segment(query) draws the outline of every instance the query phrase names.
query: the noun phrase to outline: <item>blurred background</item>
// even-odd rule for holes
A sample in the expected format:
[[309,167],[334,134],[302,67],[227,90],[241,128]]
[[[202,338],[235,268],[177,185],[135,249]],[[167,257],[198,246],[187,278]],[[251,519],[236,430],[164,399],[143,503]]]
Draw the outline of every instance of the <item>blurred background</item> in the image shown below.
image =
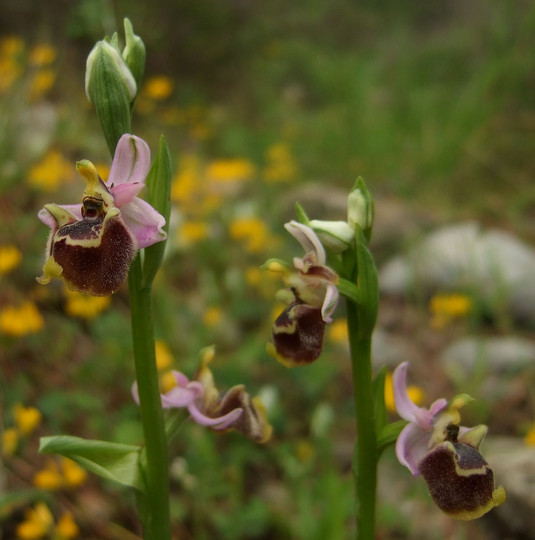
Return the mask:
[[[134,376],[126,286],[111,298],[90,298],[70,292],[59,282],[38,286],[48,231],[35,217],[42,204],[78,202],[83,186],[73,166],[78,159],[91,159],[106,178],[111,161],[94,112],[84,93],[85,59],[96,41],[116,31],[123,40],[122,19],[128,16],[147,48],[147,68],[134,111],[133,130],[156,150],[160,133],[167,137],[173,158],[172,220],[165,262],[154,286],[157,355],[163,378],[172,368],[193,376],[201,348],[215,343],[217,352],[212,366],[221,390],[241,382],[264,399],[275,434],[263,447],[233,433],[219,435],[187,422],[172,449],[172,510],[177,539],[350,539],[354,534],[351,462],[355,430],[343,304],[328,328],[323,356],[310,367],[288,370],[265,354],[272,323],[281,308],[274,299],[281,280],[259,268],[267,258],[302,256],[301,249],[283,228],[298,200],[314,219],[346,219],[346,196],[358,175],[364,178],[376,201],[376,222],[371,246],[381,274],[382,298],[374,351],[375,368],[410,360],[414,397],[426,406],[439,397],[468,391],[477,401],[465,409],[463,424],[488,423],[490,434],[481,449],[508,493],[508,502],[475,523],[456,523],[438,513],[421,479],[413,479],[388,450],[381,463],[378,510],[378,539],[534,539],[535,195],[533,150],[535,146],[535,6],[529,1],[347,1],[164,0],[160,2],[93,0],[3,0],[0,24],[0,415],[3,451],[0,472],[0,538],[135,539],[139,533],[132,495],[80,471],[73,462],[37,455],[39,436],[62,433],[135,444],[141,439],[137,407],[129,395]],[[386,383],[392,420],[397,419]]]

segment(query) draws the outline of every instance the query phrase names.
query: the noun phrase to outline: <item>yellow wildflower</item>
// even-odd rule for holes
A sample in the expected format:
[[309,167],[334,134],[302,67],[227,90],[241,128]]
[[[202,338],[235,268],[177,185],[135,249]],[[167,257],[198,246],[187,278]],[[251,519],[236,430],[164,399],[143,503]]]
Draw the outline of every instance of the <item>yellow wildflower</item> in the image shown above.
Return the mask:
[[2,454],[8,457],[13,455],[16,451],[18,446],[19,438],[19,434],[17,428],[6,428],[2,433]]
[[21,404],[14,405],[14,417],[15,423],[22,435],[30,435],[40,423],[42,419],[41,411],[33,407],[25,407]]
[[0,312],[0,332],[16,337],[20,337],[29,334],[41,331],[44,326],[44,320],[37,308],[33,303],[28,301],[19,307],[11,306],[4,307]]
[[16,246],[12,245],[6,245],[4,246],[0,246],[0,274],[6,274],[19,265],[22,258],[22,254]]
[[30,185],[48,191],[54,191],[60,185],[72,179],[74,169],[70,161],[66,160],[60,152],[56,150],[50,150],[43,158],[43,159],[32,167],[29,172],[28,179]]
[[25,45],[24,40],[19,36],[13,36],[4,37],[0,42],[0,56],[5,57],[13,57],[19,55],[24,51]]
[[[385,404],[388,411],[395,413],[396,411],[394,396],[393,383],[393,379],[392,374],[388,372],[385,378]],[[425,395],[423,390],[419,386],[415,385],[409,385],[407,388],[408,395],[412,402],[418,405],[422,404],[425,399]]]
[[329,325],[328,332],[328,337],[331,342],[336,343],[348,343],[348,338],[347,321],[344,319],[336,319],[333,323]]
[[251,180],[255,173],[255,167],[249,160],[236,158],[234,159],[221,159],[215,160],[208,164],[206,170],[206,175],[209,180],[217,182],[235,182]]
[[218,325],[221,321],[223,317],[223,312],[219,306],[211,306],[206,309],[203,316],[203,321],[206,326],[213,327]]
[[465,316],[471,311],[473,304],[471,298],[463,294],[455,293],[450,294],[438,294],[432,297],[429,306],[432,316],[430,324],[433,328],[438,329],[444,328],[455,319]]
[[69,458],[61,457],[60,459],[63,478],[63,485],[67,487],[76,487],[82,484],[86,481],[87,477],[87,472],[77,463]]
[[178,230],[179,239],[184,245],[188,246],[196,243],[209,237],[209,227],[208,223],[201,221],[187,221],[182,224]]
[[64,290],[66,298],[65,310],[68,315],[86,319],[93,319],[108,308],[111,304],[111,296],[103,296],[99,297],[86,295],[66,288]]
[[30,90],[30,99],[34,101],[38,100],[51,89],[54,84],[57,75],[55,71],[51,69],[41,69],[35,73],[31,81]]
[[63,477],[59,470],[57,463],[53,459],[49,458],[46,463],[45,466],[34,475],[33,482],[34,486],[41,489],[50,490],[56,490],[64,486],[64,481]]
[[57,49],[53,46],[49,44],[38,44],[33,47],[30,51],[29,56],[29,63],[38,66],[42,66],[50,64],[54,62],[57,56]]
[[58,537],[58,540],[69,540],[75,538],[80,534],[80,530],[74,519],[74,518],[70,512],[67,512],[62,515],[57,524],[55,528],[55,532]]
[[535,422],[534,422],[526,434],[524,438],[524,441],[526,445],[531,446],[535,446]]
[[169,348],[166,343],[160,340],[155,340],[155,350],[157,369],[160,370],[164,370],[172,366],[173,361],[173,357]]
[[64,488],[71,488],[76,487],[84,483],[87,477],[86,471],[71,459],[60,457],[61,469],[53,458],[48,459],[44,467],[35,474],[33,480],[33,484],[38,488],[52,491]]
[[38,502],[34,507],[27,510],[25,514],[25,521],[24,521],[18,525],[16,530],[17,538],[21,540],[37,540],[48,534],[54,525],[54,519],[50,510],[46,504],[42,502]]
[[105,180],[108,178],[110,171],[110,165],[106,163],[94,163],[95,167],[100,177],[101,178]]
[[252,253],[258,253],[263,251],[266,247],[270,238],[265,224],[261,219],[254,217],[248,217],[246,218],[238,218],[231,222],[229,230],[231,237],[235,240],[243,241],[245,245],[245,249]]
[[278,143],[269,147],[266,153],[266,165],[264,169],[263,175],[266,182],[276,183],[281,182],[290,182],[296,178],[298,170],[297,165],[289,147],[283,143]]
[[19,36],[10,36],[0,40],[0,92],[4,92],[10,89],[15,81],[22,75],[22,65],[19,58],[24,50],[24,41]]
[[164,100],[170,96],[174,88],[174,82],[170,77],[162,75],[158,75],[147,78],[142,90],[143,94],[147,97],[154,100]]

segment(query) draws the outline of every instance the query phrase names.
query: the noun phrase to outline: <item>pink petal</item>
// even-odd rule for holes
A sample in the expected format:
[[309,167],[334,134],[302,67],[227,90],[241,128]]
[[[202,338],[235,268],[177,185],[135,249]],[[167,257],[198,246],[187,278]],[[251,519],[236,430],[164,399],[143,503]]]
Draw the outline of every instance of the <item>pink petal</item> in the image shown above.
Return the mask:
[[338,303],[339,295],[338,288],[334,284],[328,283],[326,286],[326,292],[321,311],[324,322],[329,323],[333,321],[331,316],[335,309]]
[[422,430],[414,423],[409,423],[401,432],[396,442],[396,455],[400,463],[408,468],[414,476],[419,474],[419,464],[428,451],[428,443],[430,438],[431,432],[426,432]]
[[429,410],[419,407],[411,401],[407,391],[407,385],[406,381],[409,362],[404,362],[395,369],[393,376],[393,383],[394,397],[397,413],[404,419],[410,422],[417,424],[419,428],[425,431],[431,430],[433,418],[437,412],[447,406],[447,400],[442,398],[434,402]]
[[319,267],[325,265],[326,261],[326,257],[324,249],[316,233],[309,227],[293,220],[283,226],[287,229],[286,230],[301,244],[306,253],[312,251],[316,253],[316,263]]
[[192,403],[192,404],[188,406],[188,410],[193,418],[198,424],[211,427],[214,429],[221,430],[227,428],[239,418],[243,412],[243,408],[236,408],[225,415],[220,417],[212,418],[205,415],[198,409],[196,405]]
[[134,182],[132,183],[125,183],[114,186],[110,191],[113,196],[115,206],[119,208],[133,200],[144,187],[144,184],[140,182]]
[[161,395],[162,407],[165,408],[178,408],[187,407],[204,394],[204,389],[200,383],[194,381],[186,384],[188,386],[176,386],[166,393]]
[[134,135],[126,134],[119,139],[116,149],[107,183],[108,187],[114,187],[126,183],[144,183],[150,167],[150,150],[146,142],[142,139]]
[[166,234],[163,228],[165,224],[165,220],[150,204],[143,200],[137,197],[121,209],[121,213],[124,223],[137,240],[139,250],[155,243],[166,239]]

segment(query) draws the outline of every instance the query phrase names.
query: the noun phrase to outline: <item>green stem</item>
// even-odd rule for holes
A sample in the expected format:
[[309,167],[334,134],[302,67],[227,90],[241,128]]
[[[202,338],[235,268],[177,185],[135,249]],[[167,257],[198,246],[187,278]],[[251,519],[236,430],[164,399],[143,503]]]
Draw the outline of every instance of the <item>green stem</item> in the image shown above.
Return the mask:
[[359,321],[359,308],[353,301],[347,300],[347,316],[354,388],[354,396],[356,413],[357,435],[353,464],[355,477],[356,495],[357,536],[358,540],[373,540],[375,533],[375,516],[378,456],[377,457],[376,435],[372,386],[371,347],[371,335],[361,336]]
[[129,276],[132,332],[136,375],[138,386],[141,418],[145,443],[146,467],[145,466],[146,494],[143,513],[144,535],[145,540],[171,540],[171,530],[169,508],[169,483],[168,470],[169,460],[155,355],[152,314],[151,286],[143,283],[141,262],[139,254],[131,265]]

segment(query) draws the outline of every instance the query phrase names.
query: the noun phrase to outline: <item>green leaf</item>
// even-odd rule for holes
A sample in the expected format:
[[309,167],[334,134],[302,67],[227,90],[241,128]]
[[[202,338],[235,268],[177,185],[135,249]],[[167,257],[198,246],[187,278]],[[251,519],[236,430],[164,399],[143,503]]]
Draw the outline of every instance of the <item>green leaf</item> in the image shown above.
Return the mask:
[[389,446],[395,443],[398,437],[402,430],[408,423],[404,420],[398,420],[398,421],[385,425],[379,433],[377,439],[377,451],[379,455]]
[[337,286],[340,294],[344,295],[346,297],[356,304],[360,304],[360,292],[359,287],[348,280],[340,277]]
[[132,487],[144,492],[144,485],[141,474],[140,461],[141,447],[96,440],[90,440],[72,436],[61,435],[57,436],[41,437],[40,442],[39,452],[45,454],[59,454],[75,461],[85,469],[106,479],[121,485]]
[[[169,229],[169,221],[171,210],[171,203],[170,198],[172,169],[170,151],[165,137],[162,135],[160,139],[158,153],[156,159],[153,163],[147,177],[146,182],[148,193],[148,202],[165,218],[166,223],[163,229],[167,234]],[[151,284],[161,264],[165,249],[166,241],[160,241],[144,249],[143,277],[143,284],[147,286]]]
[[386,366],[382,366],[380,370],[377,373],[372,383],[372,390],[374,398],[375,428],[376,433],[380,434],[387,422],[387,415],[385,401],[385,381],[387,370]]
[[6,520],[15,512],[35,502],[43,500],[52,501],[52,497],[47,493],[41,490],[33,489],[29,489],[27,490],[22,490],[4,494],[5,495],[0,496],[0,521]]

